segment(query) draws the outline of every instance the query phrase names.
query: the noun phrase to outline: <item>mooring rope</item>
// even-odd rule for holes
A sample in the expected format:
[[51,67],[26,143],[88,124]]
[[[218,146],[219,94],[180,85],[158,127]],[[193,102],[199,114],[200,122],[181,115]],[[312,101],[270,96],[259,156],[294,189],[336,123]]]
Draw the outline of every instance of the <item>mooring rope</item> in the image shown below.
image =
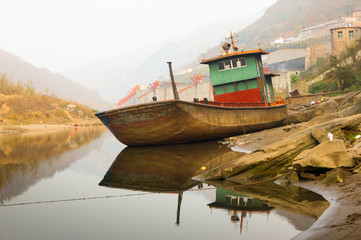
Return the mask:
[[[55,203],[67,202],[80,201],[91,200],[104,199],[115,198],[128,197],[139,196],[155,194],[159,194],[160,193],[152,192],[153,193],[148,192],[146,193],[135,193],[131,194],[113,195],[107,196],[87,197],[80,198],[64,199],[57,200],[37,201],[33,202],[13,203],[0,205],[0,207],[1,207],[22,206],[27,205],[44,204]],[[191,189],[186,191],[199,191],[217,189],[215,188],[201,188],[199,189]]]

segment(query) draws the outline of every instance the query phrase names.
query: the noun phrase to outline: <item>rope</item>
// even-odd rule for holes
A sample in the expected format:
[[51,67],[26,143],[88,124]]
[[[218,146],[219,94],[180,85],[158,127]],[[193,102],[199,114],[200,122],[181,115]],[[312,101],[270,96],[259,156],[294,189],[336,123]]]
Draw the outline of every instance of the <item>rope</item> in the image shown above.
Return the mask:
[[[158,194],[156,193],[135,193],[133,194],[114,195],[108,196],[88,197],[78,198],[66,199],[54,200],[42,201],[30,202],[16,203],[0,205],[0,207],[4,207],[21,206],[28,205],[45,204],[54,203],[67,202],[80,201],[91,200],[104,199],[115,198],[126,197],[141,196],[145,195]],[[201,189],[191,189],[187,191],[199,191],[215,189],[217,188],[203,188]]]

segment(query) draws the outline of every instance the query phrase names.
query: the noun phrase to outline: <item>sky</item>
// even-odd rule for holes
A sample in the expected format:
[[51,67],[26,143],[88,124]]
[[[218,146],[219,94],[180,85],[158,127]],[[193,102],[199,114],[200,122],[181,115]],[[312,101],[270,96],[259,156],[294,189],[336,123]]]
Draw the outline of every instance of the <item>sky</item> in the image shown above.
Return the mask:
[[277,0],[254,0],[250,1],[238,0],[219,1],[211,0],[185,0],[179,1],[159,0],[43,0],[0,0],[0,49],[9,52],[38,67],[45,67],[54,72],[62,72],[80,65],[88,64],[109,57],[122,55],[132,51],[189,34],[197,30],[202,26],[229,19],[236,16],[248,16],[274,4]]

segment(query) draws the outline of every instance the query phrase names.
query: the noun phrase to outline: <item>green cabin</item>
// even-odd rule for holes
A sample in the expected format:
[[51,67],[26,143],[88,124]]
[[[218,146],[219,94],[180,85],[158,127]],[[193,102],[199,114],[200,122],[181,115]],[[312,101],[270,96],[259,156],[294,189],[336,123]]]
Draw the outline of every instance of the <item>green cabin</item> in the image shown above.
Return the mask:
[[207,205],[210,207],[214,207],[228,209],[242,210],[257,211],[268,211],[274,208],[265,203],[260,200],[250,197],[234,192],[224,189],[220,188],[216,188],[216,201]]
[[272,83],[272,77],[276,74],[264,73],[264,71],[261,56],[269,53],[259,49],[258,50],[244,51],[229,53],[227,51],[222,55],[218,57],[208,59],[201,62],[203,64],[208,64],[212,83],[215,102],[224,103],[254,103],[268,105],[275,102]]

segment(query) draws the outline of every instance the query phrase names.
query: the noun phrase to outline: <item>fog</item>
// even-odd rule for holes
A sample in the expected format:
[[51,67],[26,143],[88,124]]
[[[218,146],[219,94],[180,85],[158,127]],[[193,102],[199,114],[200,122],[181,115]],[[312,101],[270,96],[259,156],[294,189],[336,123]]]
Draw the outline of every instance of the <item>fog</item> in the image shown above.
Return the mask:
[[79,65],[87,64],[102,59],[113,56],[118,56],[139,49],[157,44],[161,44],[194,32],[203,25],[215,23],[230,19],[236,16],[248,16],[266,8],[276,2],[276,0],[259,0],[247,1],[231,0],[226,2],[209,0],[201,0],[193,1],[189,0],[177,1],[156,0],[152,1],[140,0],[136,1],[132,0],[64,0],[58,1],[34,0],[30,1],[22,0],[2,0],[0,4],[1,11],[0,18],[0,49],[10,52],[39,67],[45,67],[53,71],[62,72]]

